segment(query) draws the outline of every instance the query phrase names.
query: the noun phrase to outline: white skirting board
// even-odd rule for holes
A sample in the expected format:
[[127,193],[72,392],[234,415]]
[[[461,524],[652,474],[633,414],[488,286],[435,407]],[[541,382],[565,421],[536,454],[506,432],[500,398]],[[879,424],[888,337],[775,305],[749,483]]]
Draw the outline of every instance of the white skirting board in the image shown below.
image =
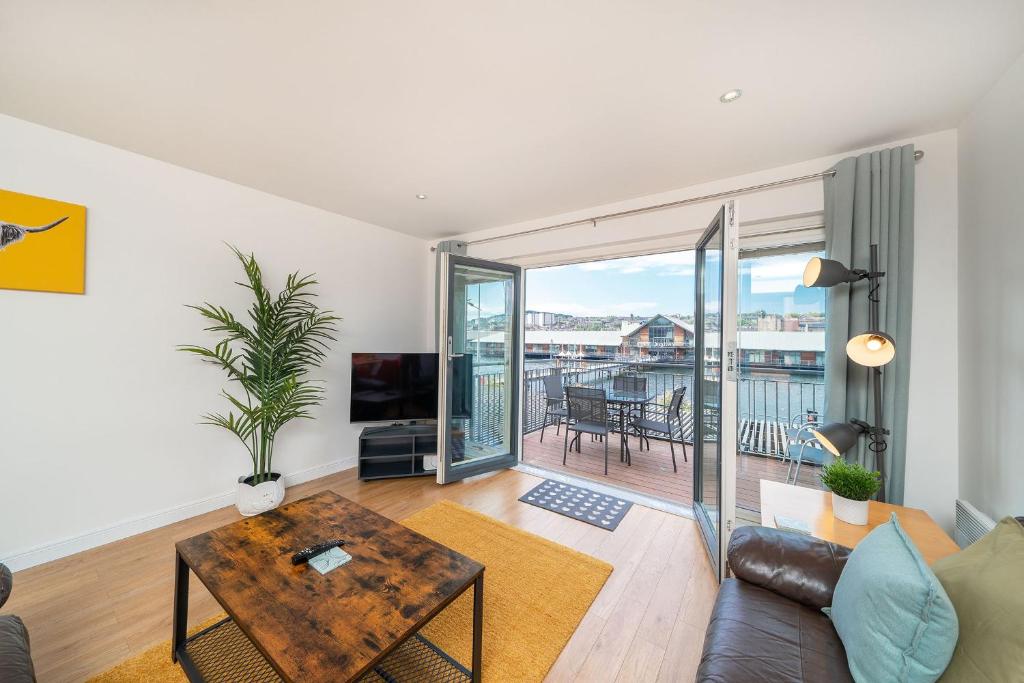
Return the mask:
[[[234,504],[235,490],[233,486],[230,491],[133,519],[87,533],[31,548],[0,559],[13,572],[22,570],[129,537]],[[291,486],[356,467],[356,459],[352,457],[327,463],[284,475],[286,486]]]

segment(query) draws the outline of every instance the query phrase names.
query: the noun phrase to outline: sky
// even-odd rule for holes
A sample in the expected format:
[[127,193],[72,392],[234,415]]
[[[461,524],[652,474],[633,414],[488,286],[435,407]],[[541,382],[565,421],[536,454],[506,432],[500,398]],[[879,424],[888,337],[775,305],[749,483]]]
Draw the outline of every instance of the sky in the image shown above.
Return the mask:
[[[580,316],[633,315],[648,317],[658,313],[692,315],[694,308],[694,251],[684,251],[553,267],[529,269],[526,276],[526,309]],[[811,253],[740,260],[740,313],[751,312],[763,309],[769,313],[810,312],[824,311],[825,289],[805,289],[801,283],[802,272]]]

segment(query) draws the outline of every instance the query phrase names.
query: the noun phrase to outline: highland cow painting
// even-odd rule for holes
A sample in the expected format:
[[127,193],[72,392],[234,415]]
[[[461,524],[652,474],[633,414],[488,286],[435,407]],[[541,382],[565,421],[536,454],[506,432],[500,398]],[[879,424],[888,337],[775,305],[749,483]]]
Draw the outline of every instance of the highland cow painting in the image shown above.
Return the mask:
[[0,289],[11,289],[84,294],[85,274],[85,230],[86,208],[82,206],[34,196],[0,190]]

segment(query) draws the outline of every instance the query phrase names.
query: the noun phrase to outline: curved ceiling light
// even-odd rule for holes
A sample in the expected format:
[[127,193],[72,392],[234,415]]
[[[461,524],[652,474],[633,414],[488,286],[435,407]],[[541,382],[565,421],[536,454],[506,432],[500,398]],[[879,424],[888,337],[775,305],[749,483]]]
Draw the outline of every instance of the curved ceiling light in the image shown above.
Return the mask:
[[867,277],[867,272],[857,269],[851,270],[838,261],[813,256],[808,262],[803,273],[803,286],[808,287],[831,287],[839,284],[856,282]]
[[735,101],[739,99],[742,95],[742,90],[738,89],[733,89],[723,93],[720,97],[720,102],[725,103],[730,103]]
[[887,334],[877,331],[870,331],[856,336],[849,340],[846,346],[846,351],[849,358],[860,365],[868,367],[876,367],[884,365],[892,361],[896,352],[894,340]]

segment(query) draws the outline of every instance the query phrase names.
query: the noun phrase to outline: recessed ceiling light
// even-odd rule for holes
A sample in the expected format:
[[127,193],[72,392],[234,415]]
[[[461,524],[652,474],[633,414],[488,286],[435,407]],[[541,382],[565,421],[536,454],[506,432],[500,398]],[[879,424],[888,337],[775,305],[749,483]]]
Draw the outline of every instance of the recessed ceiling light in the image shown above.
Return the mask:
[[416,197],[418,199],[423,200],[427,199],[427,195],[423,194],[417,194]]
[[729,103],[734,101],[738,99],[742,96],[742,90],[738,89],[732,89],[722,94],[719,99],[723,103]]

